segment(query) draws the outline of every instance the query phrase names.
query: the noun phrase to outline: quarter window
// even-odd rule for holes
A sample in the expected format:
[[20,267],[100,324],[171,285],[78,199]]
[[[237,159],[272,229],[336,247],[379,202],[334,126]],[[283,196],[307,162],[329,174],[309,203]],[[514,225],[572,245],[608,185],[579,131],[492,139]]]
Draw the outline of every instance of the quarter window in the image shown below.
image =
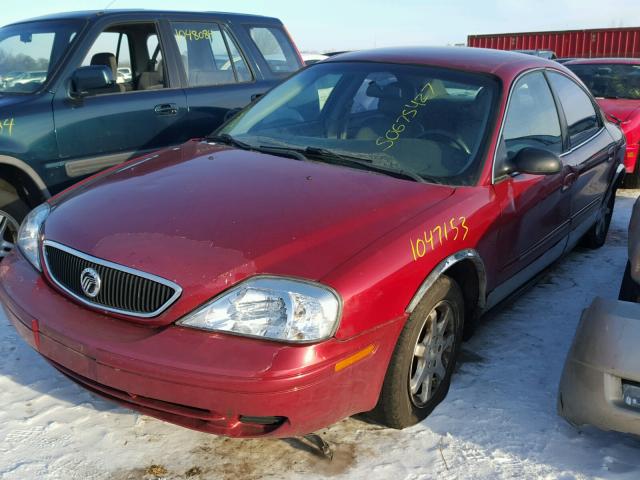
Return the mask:
[[501,147],[507,153],[502,155],[501,162],[512,158],[521,150],[527,147],[545,149],[560,155],[562,151],[562,134],[558,114],[552,94],[544,75],[540,72],[535,72],[527,75],[520,79],[513,88],[504,126]]
[[260,52],[262,56],[273,73],[290,73],[300,69],[299,61],[288,37],[282,29],[272,27],[253,26],[249,28],[250,36]]
[[573,147],[583,142],[595,134],[600,129],[600,122],[592,101],[582,88],[578,86],[575,82],[563,75],[556,73],[550,72],[549,76],[551,83],[558,95],[564,111],[567,123],[571,146]]
[[231,37],[221,30],[217,24],[188,22],[190,23],[172,23],[175,38],[179,49],[189,86],[210,86],[230,84],[238,82],[250,81],[252,77],[248,67],[237,46]]

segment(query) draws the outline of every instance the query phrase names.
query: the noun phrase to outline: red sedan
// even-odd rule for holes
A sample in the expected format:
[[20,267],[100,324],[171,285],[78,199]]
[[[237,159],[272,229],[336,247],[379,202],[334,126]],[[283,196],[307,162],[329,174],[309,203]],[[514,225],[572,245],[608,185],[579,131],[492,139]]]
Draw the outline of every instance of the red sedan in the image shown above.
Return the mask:
[[564,64],[581,79],[590,90],[605,113],[614,121],[619,123],[626,137],[627,145],[624,163],[627,174],[625,181],[625,185],[632,188],[640,188],[640,168],[638,158],[640,139],[640,59],[618,58],[601,58],[597,59],[587,59],[573,60]]
[[502,51],[458,48],[402,48],[343,54],[308,68],[281,84],[209,138],[199,139],[126,163],[76,186],[33,211],[21,227],[18,249],[0,264],[0,297],[9,318],[26,341],[69,378],[97,393],[145,413],[190,428],[230,436],[291,436],[309,433],[352,414],[368,411],[383,424],[400,429],[424,419],[446,396],[463,336],[472,333],[479,316],[581,241],[595,249],[605,242],[624,156],[625,140],[619,128],[602,116],[592,96],[569,70],[552,61]]

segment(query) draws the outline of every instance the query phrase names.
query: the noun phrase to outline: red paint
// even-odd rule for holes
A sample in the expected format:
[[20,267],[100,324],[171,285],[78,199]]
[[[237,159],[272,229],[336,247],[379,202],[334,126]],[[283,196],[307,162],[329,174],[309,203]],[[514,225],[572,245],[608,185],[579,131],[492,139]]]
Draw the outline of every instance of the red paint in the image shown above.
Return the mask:
[[640,57],[640,27],[616,28],[538,32],[508,33],[501,34],[469,35],[467,39],[467,46],[472,47],[505,50],[553,50],[559,58],[574,58],[624,57],[631,58]]
[[40,351],[41,350],[40,335],[39,329],[38,322],[35,318],[31,322],[31,328],[33,333],[34,343],[36,350]]
[[[375,406],[393,348],[408,315],[407,308],[425,278],[445,258],[464,249],[476,249],[486,266],[488,293],[550,248],[550,235],[587,201],[603,197],[618,163],[601,161],[587,172],[568,166],[563,173],[549,177],[521,175],[493,184],[490,171],[511,82],[524,70],[537,67],[557,69],[571,75],[563,66],[533,57],[515,59],[505,53],[452,48],[436,50],[410,48],[346,54],[335,60],[389,61],[438,65],[489,73],[499,77],[503,85],[498,118],[491,129],[482,174],[477,185],[457,188],[412,182],[364,171],[231,149],[194,140],[177,149],[161,151],[158,159],[96,177],[52,200],[53,209],[44,229],[44,237],[99,257],[175,281],[184,289],[181,298],[163,314],[151,320],[117,317],[84,307],[58,291],[17,252],[3,261],[0,271],[0,299],[21,336],[32,338],[31,321],[38,319],[41,353],[78,382],[103,395],[148,414],[195,429],[232,436],[293,436],[316,430],[349,415],[371,409]],[[226,289],[255,274],[289,275],[324,283],[337,291],[343,300],[342,319],[334,338],[311,345],[291,345],[176,327],[175,321]],[[283,416],[288,420],[276,429],[241,423],[240,416]],[[374,344],[374,353],[336,373],[335,364]],[[609,124],[593,145],[605,150],[620,134]],[[413,254],[411,241],[431,235],[433,247],[421,257]],[[559,189],[568,174],[575,178],[574,186],[561,195]]]

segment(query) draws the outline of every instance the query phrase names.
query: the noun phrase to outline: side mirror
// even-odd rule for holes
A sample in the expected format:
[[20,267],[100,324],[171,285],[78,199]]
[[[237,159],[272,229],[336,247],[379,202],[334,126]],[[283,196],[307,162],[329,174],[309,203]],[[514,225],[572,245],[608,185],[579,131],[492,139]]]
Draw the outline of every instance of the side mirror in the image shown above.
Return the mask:
[[530,147],[528,147],[519,151],[511,160],[507,162],[506,169],[504,173],[508,174],[517,172],[535,175],[553,175],[561,172],[563,167],[561,160],[556,154],[547,150]]
[[102,65],[95,65],[93,66],[87,66],[78,68],[73,74],[71,79],[72,83],[72,91],[77,96],[84,96],[88,94],[93,90],[98,90],[110,87],[115,83],[112,70],[108,66]]

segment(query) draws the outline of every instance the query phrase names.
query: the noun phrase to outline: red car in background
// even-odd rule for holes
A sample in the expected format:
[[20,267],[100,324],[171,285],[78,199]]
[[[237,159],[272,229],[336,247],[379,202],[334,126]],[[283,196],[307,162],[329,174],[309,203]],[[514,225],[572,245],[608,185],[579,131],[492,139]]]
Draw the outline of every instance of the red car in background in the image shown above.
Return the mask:
[[638,161],[640,138],[640,59],[614,58],[599,58],[574,60],[564,63],[566,67],[573,71],[585,84],[589,88],[603,110],[611,119],[620,124],[626,136],[627,146],[624,163],[627,174],[624,185],[634,189],[640,187],[640,169]]
[[382,424],[401,429],[423,419],[445,398],[464,333],[470,335],[480,314],[496,304],[582,240],[595,249],[605,242],[622,168],[625,140],[619,128],[602,116],[591,95],[571,72],[555,62],[521,54],[465,48],[403,48],[347,53],[312,66],[286,80],[211,136],[118,166],[68,190],[32,212],[21,227],[18,248],[0,264],[0,298],[8,316],[23,338],[65,375],[94,392],[158,418],[203,431],[232,436],[293,436],[308,433],[355,413],[369,411]]

